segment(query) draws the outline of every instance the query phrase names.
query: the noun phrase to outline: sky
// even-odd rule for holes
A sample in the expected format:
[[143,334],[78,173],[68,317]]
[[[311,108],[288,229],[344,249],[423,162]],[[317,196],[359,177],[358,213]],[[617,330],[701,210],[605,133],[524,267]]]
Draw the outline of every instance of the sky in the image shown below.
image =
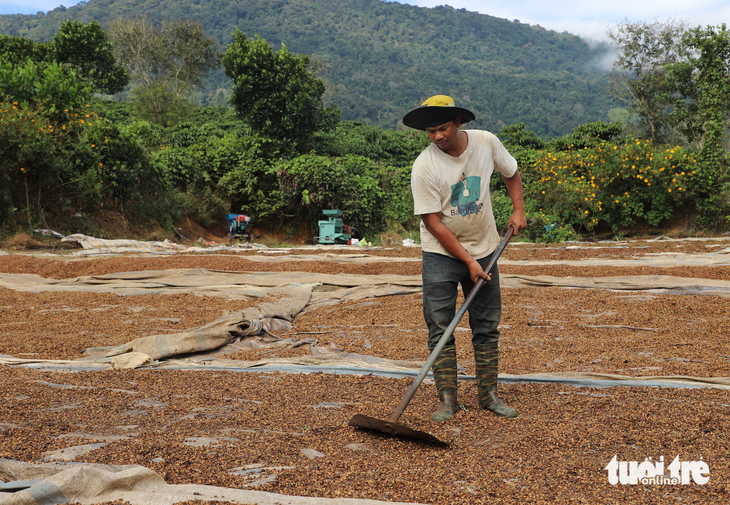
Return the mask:
[[[631,22],[640,22],[665,21],[669,19],[687,20],[690,26],[709,25],[716,26],[724,22],[730,25],[730,0],[616,0],[593,2],[582,0],[563,0],[550,2],[543,0],[512,0],[505,2],[491,2],[484,0],[396,0],[400,2],[425,7],[434,7],[440,5],[447,5],[510,20],[516,19],[521,22],[560,32],[567,32],[597,41],[605,41],[607,29],[627,20]],[[47,12],[61,5],[70,7],[76,4],[77,0],[0,0],[0,14],[34,14],[39,11]]]

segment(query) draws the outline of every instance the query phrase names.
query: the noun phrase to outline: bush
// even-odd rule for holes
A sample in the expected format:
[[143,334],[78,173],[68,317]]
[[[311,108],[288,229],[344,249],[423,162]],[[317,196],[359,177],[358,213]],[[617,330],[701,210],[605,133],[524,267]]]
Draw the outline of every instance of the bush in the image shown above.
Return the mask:
[[600,224],[610,227],[615,232],[619,226],[632,226],[640,217],[654,227],[672,219],[676,209],[688,201],[687,191],[689,178],[697,167],[695,158],[681,147],[653,146],[647,141],[636,141],[624,144],[602,143],[595,147],[561,152],[540,152],[536,163],[532,168],[532,182],[527,185],[526,198],[535,202],[561,222],[579,229],[590,231]]
[[322,209],[338,209],[343,211],[343,220],[356,229],[361,236],[370,231],[383,229],[385,222],[384,210],[385,194],[381,183],[385,165],[361,156],[351,155],[337,158],[314,155],[303,155],[290,160],[282,160],[270,168],[279,180],[279,190],[284,208],[291,214],[298,216],[314,224],[323,217]]
[[3,102],[0,107],[0,179],[3,183],[0,192],[0,219],[7,220],[17,211],[24,210],[29,226],[42,222],[44,213],[50,211],[56,214],[73,211],[94,209],[102,205],[123,209],[126,204],[135,200],[148,202],[156,200],[158,192],[167,187],[166,175],[162,165],[149,158],[135,131],[118,127],[96,116],[88,107],[64,110],[62,115],[37,105]]
[[37,64],[29,59],[25,65],[16,68],[9,62],[0,62],[0,97],[7,101],[42,106],[58,120],[68,119],[68,111],[81,108],[88,103],[92,92],[92,87],[83,80],[78,78],[74,70],[64,71],[60,64],[53,62],[49,64]]

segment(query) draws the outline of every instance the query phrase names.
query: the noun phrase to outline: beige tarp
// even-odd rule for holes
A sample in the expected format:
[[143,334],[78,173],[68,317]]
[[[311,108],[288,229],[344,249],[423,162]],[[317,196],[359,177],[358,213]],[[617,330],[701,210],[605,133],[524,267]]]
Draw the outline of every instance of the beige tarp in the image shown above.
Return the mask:
[[533,381],[538,382],[543,379],[551,380],[555,379],[570,380],[577,384],[596,387],[595,384],[620,386],[630,382],[632,386],[639,386],[643,383],[666,384],[667,386],[676,385],[708,387],[724,389],[730,389],[730,377],[709,377],[675,376],[631,376],[590,372],[556,372],[552,373],[538,373],[521,375],[499,374],[500,380],[504,382],[520,382]]
[[40,292],[49,291],[70,291],[103,292],[123,295],[192,293],[202,296],[215,296],[234,299],[242,299],[265,296],[280,286],[300,284],[313,286],[324,285],[348,289],[317,294],[313,300],[317,302],[339,299],[355,299],[375,295],[375,291],[391,294],[420,291],[421,276],[381,275],[327,274],[300,272],[231,272],[208,269],[171,269],[158,271],[130,272],[58,280],[31,274],[0,274],[0,286],[20,291]]
[[[62,241],[74,241],[79,243],[84,251],[77,251],[71,254],[78,256],[118,254],[125,253],[150,254],[195,253],[224,252],[239,252],[253,249],[266,252],[267,247],[261,244],[253,244],[249,246],[239,243],[228,245],[211,242],[206,242],[206,247],[190,246],[181,245],[169,240],[159,241],[144,241],[125,239],[104,239],[87,236],[83,234],[75,234],[62,238]],[[326,250],[331,249],[357,251],[368,248],[361,246],[327,245],[317,245],[315,246],[300,247],[296,250]],[[282,252],[285,250],[278,249],[273,252]]]
[[177,355],[193,353],[215,349],[230,343],[237,338],[262,334],[260,320],[269,318],[290,321],[310,302],[312,286],[300,285],[290,286],[272,290],[270,294],[280,293],[284,295],[274,303],[265,303],[237,312],[227,314],[204,326],[191,331],[169,334],[141,337],[107,352],[106,356],[116,356],[127,352],[142,353],[154,360],[162,359]]
[[67,503],[93,504],[112,501],[129,503],[133,505],[166,505],[197,500],[202,501],[225,501],[242,504],[275,505],[371,505],[386,504],[405,505],[409,504],[364,499],[328,498],[280,495],[261,491],[225,488],[201,485],[168,485],[160,475],[145,467],[133,465],[116,466],[96,464],[61,464],[57,463],[35,464],[12,460],[0,459],[0,479],[7,482],[35,481],[31,487],[13,492],[0,493],[0,505],[41,505]]
[[[331,373],[370,374],[395,377],[415,376],[424,363],[420,361],[393,360],[352,353],[333,353],[333,354],[264,359],[256,361],[228,360],[219,358],[210,360],[198,358],[172,359],[152,365],[156,368],[179,370],[253,371],[257,370],[268,371],[275,370],[288,373],[306,373],[316,371],[327,371]],[[505,383],[540,382],[560,382],[576,386],[595,387],[627,386],[636,387],[648,386],[681,387],[703,387],[725,389],[730,389],[730,377],[654,376],[634,376],[588,372],[555,372],[518,375],[506,374],[499,374],[499,381]],[[85,370],[91,368],[98,370],[109,369],[109,362],[98,362],[20,358],[0,354],[0,365],[19,365],[42,369]],[[475,380],[474,376],[460,375],[459,380]]]
[[[125,273],[79,277],[72,279],[47,279],[34,274],[0,274],[0,286],[20,291],[90,291],[126,295],[191,293],[203,296],[215,296],[238,299],[265,296],[284,286],[290,286],[280,292],[284,293],[303,285],[312,288],[323,285],[335,288],[330,290],[315,290],[306,309],[347,300],[355,300],[369,297],[421,292],[421,275],[387,275],[323,274],[300,272],[229,272],[200,268],[196,269],[180,269]],[[536,276],[509,274],[501,274],[502,287],[509,288],[542,287],[554,286],[558,287],[631,291],[642,291],[659,294],[700,295],[730,297],[730,281],[677,277],[666,275],[643,275],[608,277],[557,277],[546,275]]]
[[[60,240],[63,242],[74,241],[79,243],[83,247],[84,252],[74,252],[73,255],[78,255],[132,253],[154,253],[158,254],[179,253],[224,251],[243,250],[247,249],[245,245],[239,244],[228,246],[220,244],[215,244],[211,247],[194,247],[184,246],[168,240],[160,241],[143,241],[124,239],[104,239],[92,237],[81,234],[72,234]],[[264,247],[259,244],[258,247]]]
[[[313,305],[376,296],[419,292],[422,283],[421,276],[383,275],[327,274],[300,272],[230,272],[206,269],[174,269],[161,271],[132,272],[58,280],[44,278],[34,274],[0,274],[0,286],[15,290],[36,292],[49,291],[80,291],[107,292],[122,295],[191,293],[203,296],[216,296],[228,298],[238,298],[261,297],[273,292],[275,288],[287,285],[325,285],[345,289],[313,292],[309,309]],[[730,281],[668,276],[565,277],[501,274],[502,286],[507,288],[542,287],[588,288],[593,289],[639,291],[727,297],[730,292]]]
[[577,267],[594,266],[633,267],[666,267],[689,266],[717,266],[730,265],[730,249],[721,252],[698,254],[668,253],[653,253],[630,259],[600,258],[585,258],[578,260],[509,260],[509,251],[505,252],[499,262],[503,265],[526,266],[541,266],[564,265]]
[[552,287],[598,289],[620,291],[640,291],[652,294],[703,295],[709,296],[730,297],[730,281],[657,275],[653,276],[582,277],[529,276],[509,274],[501,274],[501,282],[503,287],[512,288],[539,287]]
[[[390,372],[407,372],[419,369],[425,362],[406,360],[394,360],[353,353],[335,352],[284,358],[274,357],[255,361],[233,360],[217,357],[192,356],[192,357],[170,359],[157,363],[149,363],[150,357],[144,353],[133,352],[106,359],[101,356],[76,360],[47,360],[35,358],[19,358],[0,354],[0,365],[19,365],[42,369],[57,368],[72,370],[122,368],[135,368],[141,366],[170,369],[179,369],[179,368],[200,370],[211,369],[249,369],[271,367],[285,368],[290,367],[336,368],[347,368],[364,370]],[[130,362],[124,364],[120,359]]]

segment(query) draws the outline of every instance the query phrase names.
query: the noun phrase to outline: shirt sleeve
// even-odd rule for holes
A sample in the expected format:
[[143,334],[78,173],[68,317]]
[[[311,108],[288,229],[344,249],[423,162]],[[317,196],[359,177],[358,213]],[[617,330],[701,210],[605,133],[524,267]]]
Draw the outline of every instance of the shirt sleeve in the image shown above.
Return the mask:
[[433,179],[432,172],[428,168],[420,156],[414,163],[411,178],[411,186],[414,203],[414,215],[421,215],[442,212],[442,205],[440,191],[437,182]]
[[514,176],[518,169],[518,165],[515,159],[507,150],[498,138],[491,133],[492,147],[494,166],[495,170],[499,172],[507,178],[510,178]]

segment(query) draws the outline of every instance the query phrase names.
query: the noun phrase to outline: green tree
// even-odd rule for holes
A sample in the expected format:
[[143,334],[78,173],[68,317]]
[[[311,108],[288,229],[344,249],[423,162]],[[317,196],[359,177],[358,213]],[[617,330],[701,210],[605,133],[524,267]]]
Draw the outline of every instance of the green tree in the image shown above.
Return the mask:
[[183,110],[188,108],[187,95],[194,88],[199,86],[210,70],[219,67],[221,60],[217,42],[211,37],[205,35],[199,22],[166,20],[156,27],[147,18],[129,19],[120,18],[111,22],[107,30],[114,47],[114,53],[121,65],[125,67],[136,84],[133,93],[139,116],[165,126],[175,123],[182,115]]
[[706,189],[706,193],[698,195],[698,209],[705,225],[715,227],[730,219],[730,183],[728,179],[726,146],[730,121],[730,35],[724,23],[718,27],[694,28],[685,33],[683,41],[692,56],[671,66],[668,77],[674,110],[672,116],[674,123],[690,141],[701,146],[699,158],[702,162],[697,175]]
[[311,137],[315,132],[334,129],[341,113],[335,106],[324,107],[322,98],[325,93],[325,85],[316,75],[308,56],[293,54],[283,45],[278,51],[273,51],[267,42],[257,35],[251,40],[237,28],[223,58],[225,73],[235,81],[231,101],[239,115],[255,131],[263,135],[289,143],[294,149],[303,150],[309,145]]
[[112,50],[112,45],[106,34],[98,23],[94,21],[87,24],[77,21],[66,20],[61,26],[50,45],[49,58],[70,66],[76,70],[78,75],[91,81],[99,91],[108,94],[114,94],[123,90],[129,82],[129,76],[124,68],[117,65]]
[[0,61],[0,99],[6,100],[10,102],[23,102],[44,107],[47,111],[58,119],[67,119],[69,110],[83,107],[89,100],[93,90],[88,81],[78,78],[74,70],[65,71],[56,61],[49,64],[36,64],[32,60],[28,60],[25,65],[15,67],[9,63]]
[[35,62],[45,61],[48,53],[49,44],[45,43],[37,43],[28,38],[6,35],[0,35],[0,61],[12,64],[14,66],[24,65],[29,59]]
[[618,49],[610,77],[609,93],[614,100],[625,106],[635,115],[637,122],[635,134],[648,138],[653,142],[660,142],[666,140],[672,131],[669,118],[670,106],[666,93],[667,81],[667,66],[685,60],[688,56],[688,47],[681,40],[687,29],[687,22],[671,20],[665,22],[625,22],[608,31],[608,35]]
[[701,146],[702,158],[710,163],[718,165],[725,163],[724,137],[730,121],[730,33],[723,24],[717,28],[710,26],[706,28],[697,27],[688,31],[685,35],[683,41],[692,56],[669,67],[668,81],[671,86],[673,111],[672,117],[678,129],[682,130],[688,140]]
[[58,32],[51,41],[44,43],[36,43],[29,38],[0,35],[0,61],[9,63],[15,67],[25,66],[29,60],[37,64],[40,70],[53,63],[59,63],[66,71],[73,70],[78,78],[84,79],[91,83],[96,90],[112,95],[122,90],[130,81],[125,69],[117,65],[111,49],[111,45],[105,33],[97,22],[86,24],[76,21],[65,21]]
[[532,131],[526,129],[526,124],[522,122],[512,125],[504,126],[498,136],[501,138],[504,145],[509,148],[513,146],[517,146],[534,149],[540,149],[545,146],[545,142]]

